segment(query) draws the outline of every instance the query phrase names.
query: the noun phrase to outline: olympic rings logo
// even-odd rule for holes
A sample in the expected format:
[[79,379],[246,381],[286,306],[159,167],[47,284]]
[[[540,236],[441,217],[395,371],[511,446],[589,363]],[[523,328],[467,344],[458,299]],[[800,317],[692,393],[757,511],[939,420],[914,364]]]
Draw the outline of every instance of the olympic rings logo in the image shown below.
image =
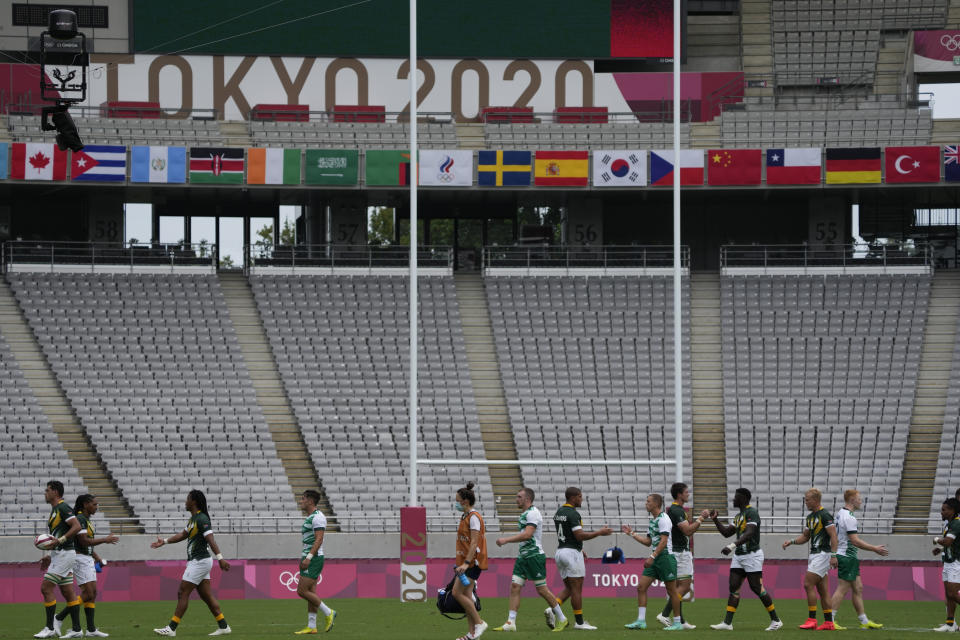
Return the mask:
[[[292,592],[296,592],[299,584],[299,572],[283,571],[279,576],[279,580],[280,584]],[[316,579],[317,584],[322,583],[322,575]]]
[[949,51],[957,51],[960,47],[960,34],[956,34],[952,35],[948,34],[944,34],[941,38],[941,45]]

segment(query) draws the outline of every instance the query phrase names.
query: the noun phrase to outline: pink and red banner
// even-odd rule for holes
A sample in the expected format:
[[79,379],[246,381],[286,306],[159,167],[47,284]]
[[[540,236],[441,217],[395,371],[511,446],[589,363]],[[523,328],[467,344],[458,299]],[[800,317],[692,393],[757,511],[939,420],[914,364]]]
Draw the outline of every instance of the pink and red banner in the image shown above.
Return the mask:
[[960,67],[960,30],[928,30],[914,32],[914,71],[919,72],[956,72]]
[[[101,602],[174,600],[185,563],[180,561],[111,562],[98,577],[98,598]],[[329,559],[316,589],[321,598],[400,598],[401,568],[397,559],[345,560]],[[865,600],[942,601],[941,564],[934,562],[862,562],[861,567]],[[297,568],[295,560],[235,560],[229,573],[214,569],[212,579],[215,592],[220,599],[296,598]],[[617,565],[604,565],[597,559],[588,559],[584,595],[590,598],[635,596],[637,579],[642,570],[642,558]],[[0,603],[38,602],[41,574],[38,563],[0,564]],[[766,561],[764,568],[764,582],[775,598],[804,598],[802,582],[806,567],[806,560]],[[727,597],[729,560],[703,559],[695,561],[696,596],[708,598]],[[507,597],[514,560],[501,558],[490,560],[490,569],[481,576],[478,584],[481,597]],[[427,597],[431,598],[452,576],[453,558],[428,560]],[[548,559],[549,586],[556,592],[563,588],[552,561]],[[663,587],[655,587],[652,596],[665,596]]]

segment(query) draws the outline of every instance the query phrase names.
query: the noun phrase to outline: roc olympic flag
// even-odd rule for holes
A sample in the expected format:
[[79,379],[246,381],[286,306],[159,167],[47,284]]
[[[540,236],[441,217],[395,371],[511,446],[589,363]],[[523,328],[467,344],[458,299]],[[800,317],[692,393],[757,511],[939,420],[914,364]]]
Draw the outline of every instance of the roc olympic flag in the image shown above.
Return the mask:
[[593,185],[597,187],[636,187],[645,186],[647,182],[646,155],[646,150],[629,150],[625,151],[602,150],[593,152]]
[[459,186],[473,186],[473,151],[453,150],[422,150],[419,154],[419,184],[423,186],[442,186],[446,187]]
[[960,182],[960,145],[944,145],[944,180],[947,182]]
[[239,184],[243,183],[244,167],[244,153],[242,148],[190,148],[190,183],[229,184]]
[[478,186],[529,186],[531,181],[532,163],[531,151],[488,151],[480,150],[478,154]]
[[766,150],[766,183],[773,185],[805,185],[821,183],[822,163],[822,152],[820,148],[779,148]]
[[136,183],[186,183],[186,147],[142,146],[133,146],[131,150],[130,161],[131,165],[130,180]]
[[305,184],[352,186],[359,184],[359,152],[355,150],[347,150],[307,149],[305,157]]
[[10,167],[10,178],[20,180],[47,180],[64,181],[67,177],[67,151],[61,151],[54,143],[13,143]]
[[713,186],[736,185],[757,185],[761,183],[761,149],[749,150],[709,150],[707,155],[708,159],[708,184]]
[[936,146],[912,146],[908,147],[885,147],[885,182],[890,183],[936,183],[940,181],[940,148]]
[[[704,181],[704,156],[702,150],[680,150],[680,181],[682,186],[702,186]],[[651,170],[651,186],[673,186],[674,156],[672,150],[653,150],[651,154],[650,166]]]
[[247,184],[278,184],[291,185],[300,184],[300,171],[301,149],[249,148],[247,154]]
[[71,180],[78,181],[122,182],[126,180],[126,147],[109,145],[86,145],[80,152],[73,152],[71,159]]
[[881,182],[881,150],[878,146],[871,148],[854,148],[826,149],[826,184],[875,184]]
[[411,167],[409,150],[369,150],[365,152],[366,166],[366,184],[370,186],[401,186],[410,185]]
[[534,185],[539,186],[588,186],[588,172],[589,156],[587,151],[537,151],[535,157]]

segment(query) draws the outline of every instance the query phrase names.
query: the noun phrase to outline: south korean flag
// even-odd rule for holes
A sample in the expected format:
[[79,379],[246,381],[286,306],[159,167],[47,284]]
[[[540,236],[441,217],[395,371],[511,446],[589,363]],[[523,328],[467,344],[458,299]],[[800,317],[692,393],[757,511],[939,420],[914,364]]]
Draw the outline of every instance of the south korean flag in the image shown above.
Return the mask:
[[642,187],[647,185],[647,150],[601,150],[594,152],[593,163],[593,183],[595,187]]

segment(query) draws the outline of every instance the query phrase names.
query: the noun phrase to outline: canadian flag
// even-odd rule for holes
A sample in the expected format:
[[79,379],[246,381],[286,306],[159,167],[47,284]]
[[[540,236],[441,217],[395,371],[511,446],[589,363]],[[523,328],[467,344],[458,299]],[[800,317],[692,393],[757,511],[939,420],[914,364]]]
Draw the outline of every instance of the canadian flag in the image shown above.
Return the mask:
[[12,159],[10,167],[10,178],[22,180],[47,180],[62,181],[67,179],[67,152],[59,149],[55,143],[13,143],[12,148]]

